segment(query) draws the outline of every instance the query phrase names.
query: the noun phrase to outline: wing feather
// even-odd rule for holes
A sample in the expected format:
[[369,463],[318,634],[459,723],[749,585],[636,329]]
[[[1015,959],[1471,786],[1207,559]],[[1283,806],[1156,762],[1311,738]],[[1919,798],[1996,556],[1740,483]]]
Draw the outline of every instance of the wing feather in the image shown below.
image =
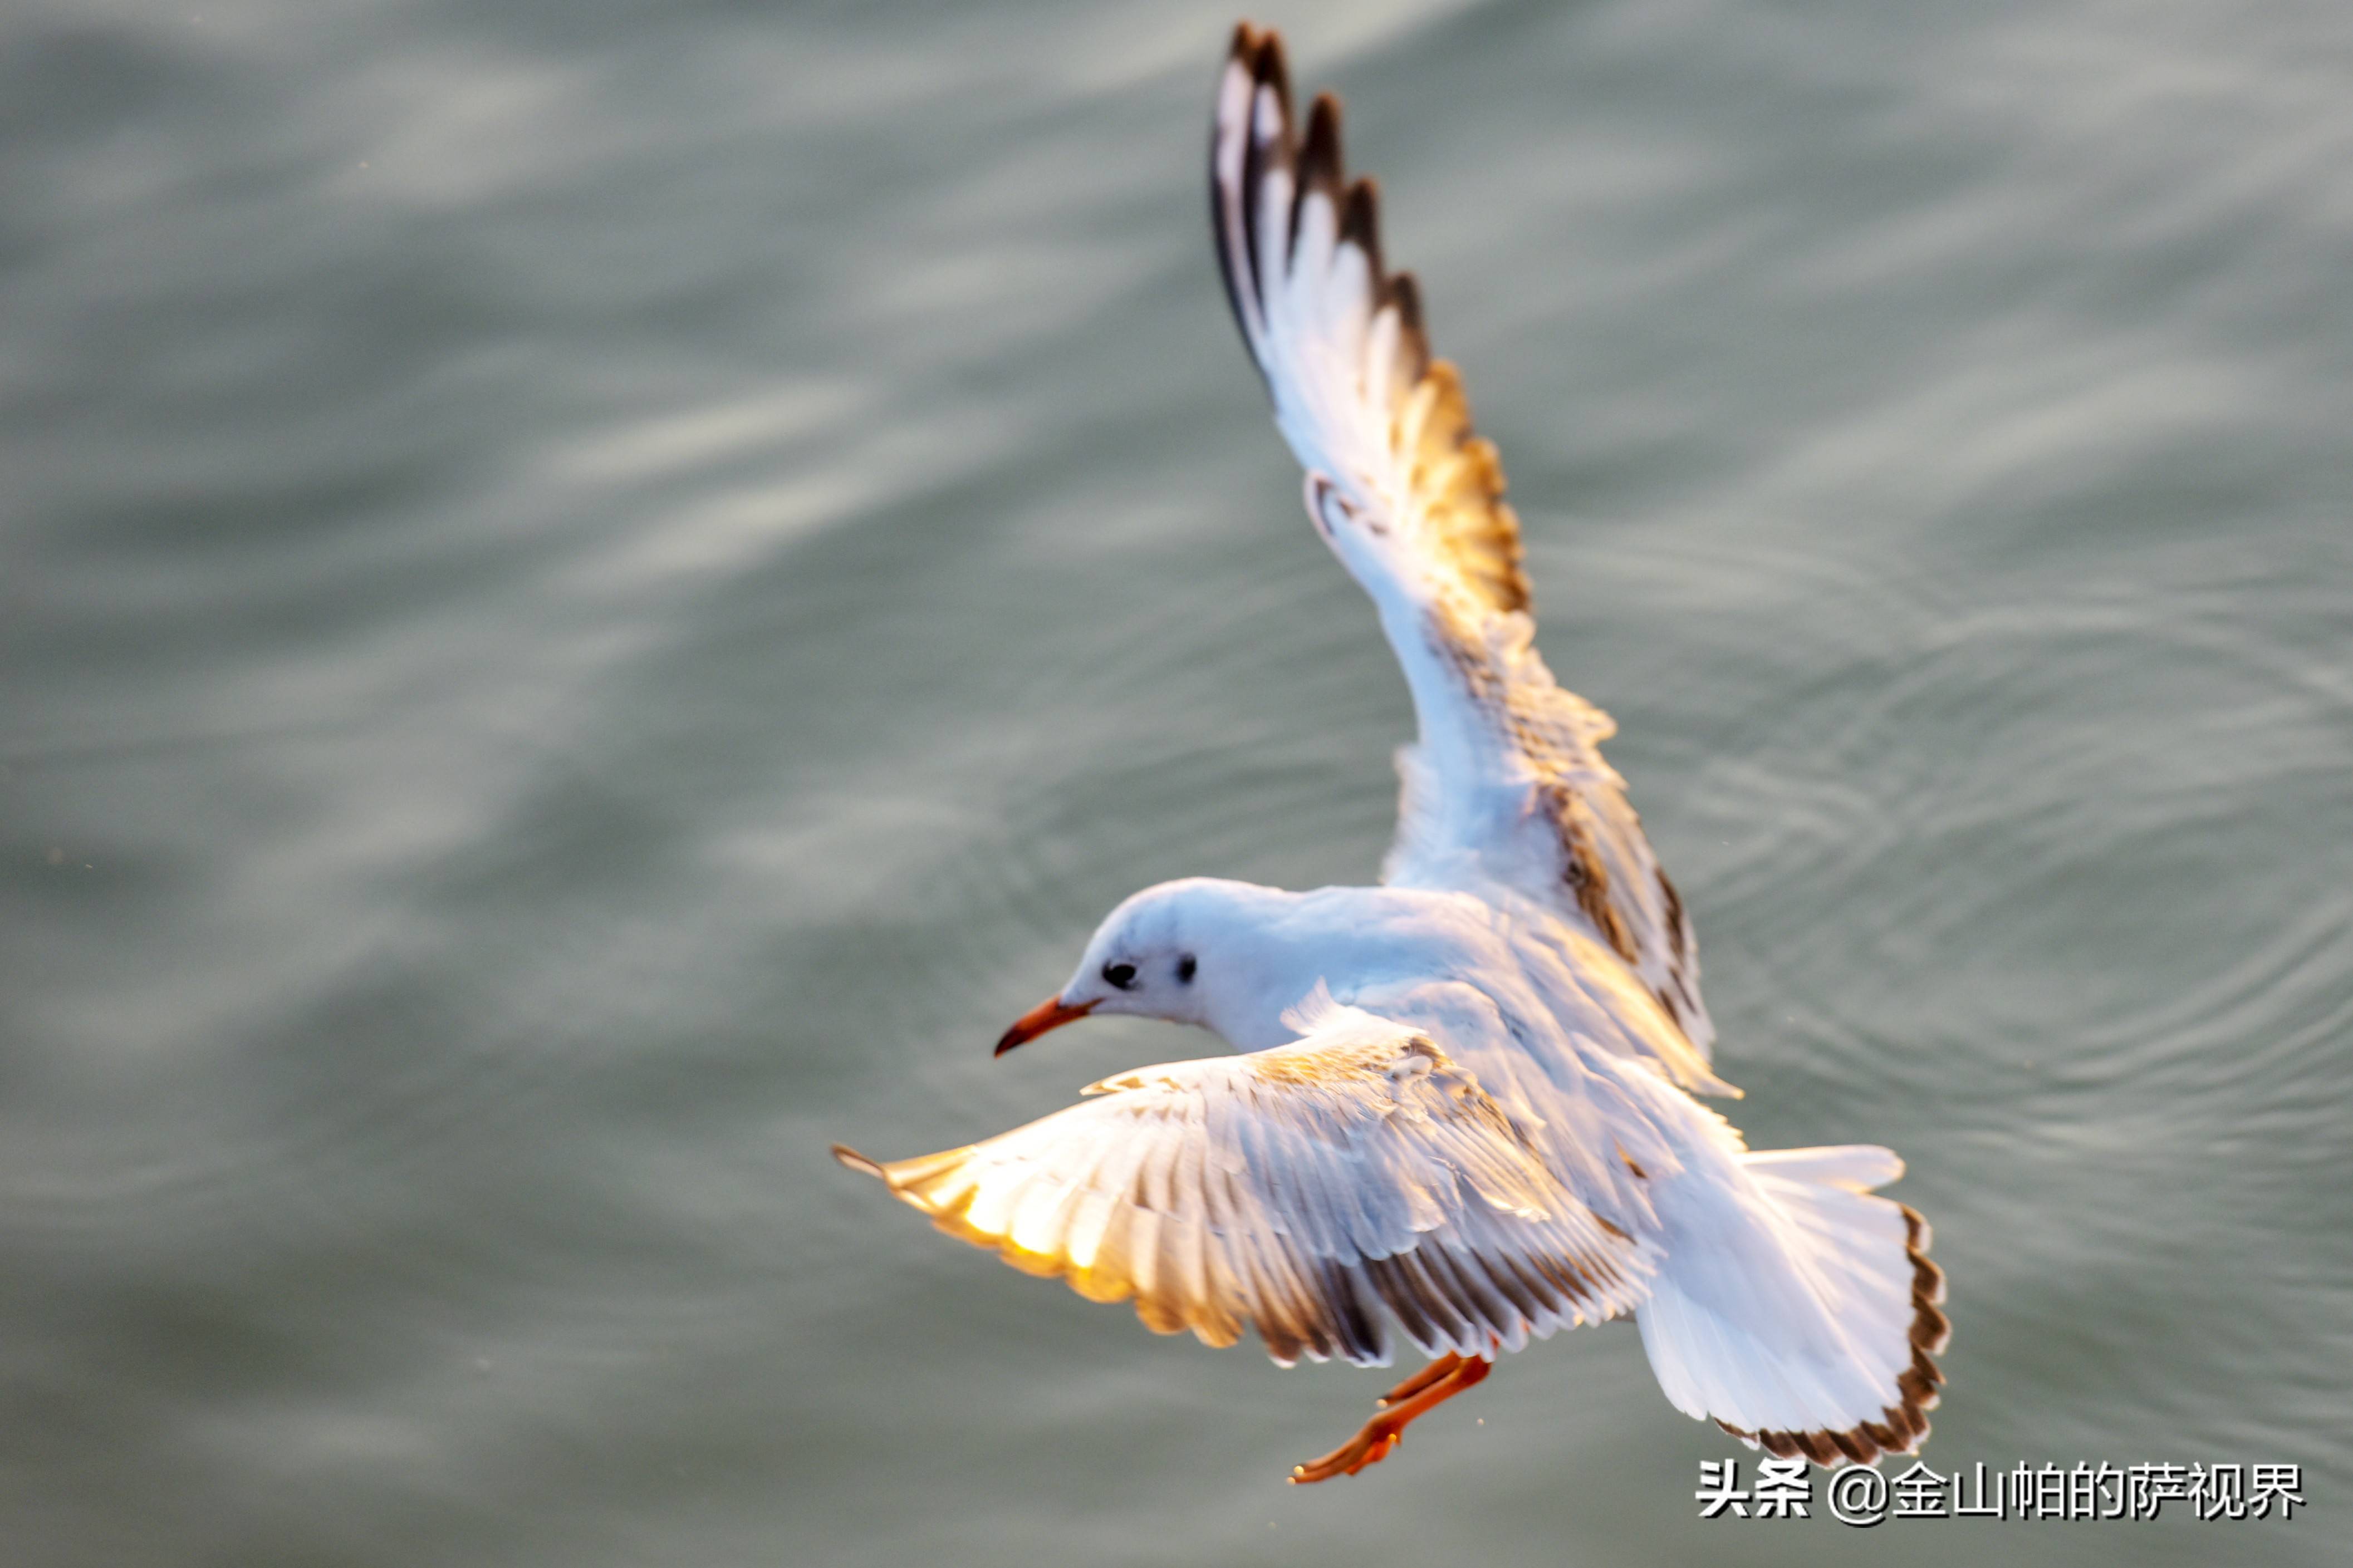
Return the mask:
[[1319,531],[1374,599],[1414,692],[1421,740],[1399,756],[1404,786],[1399,837],[1384,872],[1396,884],[1486,891],[1499,884],[1586,928],[1631,967],[1689,1042],[1705,1055],[1715,1033],[1701,997],[1691,923],[1598,743],[1615,730],[1607,715],[1556,683],[1535,651],[1521,538],[1495,446],[1475,434],[1459,372],[1430,355],[1416,280],[1385,268],[1375,184],[1345,174],[1336,100],[1317,97],[1299,134],[1280,37],[1239,26],[1218,91],[1210,149],[1211,209],[1221,276],[1244,339],[1272,400],[1278,426],[1308,473],[1308,509]]
[[1143,1068],[1099,1084],[1077,1105],[977,1145],[883,1165],[836,1150],[952,1234],[993,1249],[1025,1272],[1061,1277],[1092,1300],[1132,1300],[1146,1326],[1227,1345],[1254,1328],[1277,1362],[1335,1357],[1376,1365],[1390,1359],[1389,1331],[1373,1303],[1382,1303],[1425,1353],[1479,1353],[1627,1311],[1641,1301],[1654,1261],[1644,1247],[1599,1219],[1528,1143],[1514,1121],[1424,1032],[1351,1008],[1326,1008],[1307,1037],[1271,1051]]

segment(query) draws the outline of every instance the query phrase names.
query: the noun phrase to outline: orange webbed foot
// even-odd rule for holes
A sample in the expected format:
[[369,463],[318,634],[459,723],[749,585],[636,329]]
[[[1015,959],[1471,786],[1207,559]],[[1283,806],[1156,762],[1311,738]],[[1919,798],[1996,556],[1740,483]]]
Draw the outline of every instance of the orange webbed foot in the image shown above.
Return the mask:
[[1294,1467],[1288,1479],[1290,1484],[1314,1484],[1342,1474],[1354,1476],[1368,1466],[1384,1460],[1401,1440],[1406,1426],[1418,1416],[1484,1379],[1493,1364],[1482,1357],[1443,1356],[1380,1399],[1380,1413],[1366,1423],[1352,1439],[1323,1457]]

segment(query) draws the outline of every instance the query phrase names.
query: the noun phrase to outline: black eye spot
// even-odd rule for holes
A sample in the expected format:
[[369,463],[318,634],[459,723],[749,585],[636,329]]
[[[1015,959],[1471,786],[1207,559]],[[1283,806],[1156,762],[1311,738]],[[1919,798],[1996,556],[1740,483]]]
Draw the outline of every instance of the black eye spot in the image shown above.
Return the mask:
[[1130,963],[1119,962],[1106,964],[1102,972],[1103,978],[1115,988],[1124,991],[1132,988],[1136,975],[1135,966]]
[[1189,984],[1193,981],[1198,971],[1198,961],[1195,955],[1187,953],[1180,956],[1176,972],[1178,983]]

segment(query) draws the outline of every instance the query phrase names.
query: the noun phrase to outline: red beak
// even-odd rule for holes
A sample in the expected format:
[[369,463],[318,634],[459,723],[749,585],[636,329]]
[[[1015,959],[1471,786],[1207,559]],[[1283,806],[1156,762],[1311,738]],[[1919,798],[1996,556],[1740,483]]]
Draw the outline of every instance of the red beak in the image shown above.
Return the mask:
[[996,1046],[994,1055],[1000,1057],[1010,1050],[1051,1030],[1087,1016],[1096,1005],[1092,1002],[1073,1005],[1064,1004],[1058,994],[1019,1018],[1006,1031]]

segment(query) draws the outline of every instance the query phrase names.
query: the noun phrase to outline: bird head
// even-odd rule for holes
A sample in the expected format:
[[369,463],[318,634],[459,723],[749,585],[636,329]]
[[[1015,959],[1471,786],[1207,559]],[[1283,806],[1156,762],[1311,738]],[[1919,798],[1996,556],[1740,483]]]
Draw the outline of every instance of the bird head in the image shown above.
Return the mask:
[[1137,1016],[1206,1026],[1234,1037],[1220,1026],[1224,1014],[1257,991],[1266,948],[1264,906],[1288,896],[1246,884],[1210,879],[1189,879],[1159,884],[1133,895],[1107,915],[1090,940],[1075,972],[1061,989],[1013,1024],[996,1045],[998,1056],[1077,1018],[1097,1014]]

